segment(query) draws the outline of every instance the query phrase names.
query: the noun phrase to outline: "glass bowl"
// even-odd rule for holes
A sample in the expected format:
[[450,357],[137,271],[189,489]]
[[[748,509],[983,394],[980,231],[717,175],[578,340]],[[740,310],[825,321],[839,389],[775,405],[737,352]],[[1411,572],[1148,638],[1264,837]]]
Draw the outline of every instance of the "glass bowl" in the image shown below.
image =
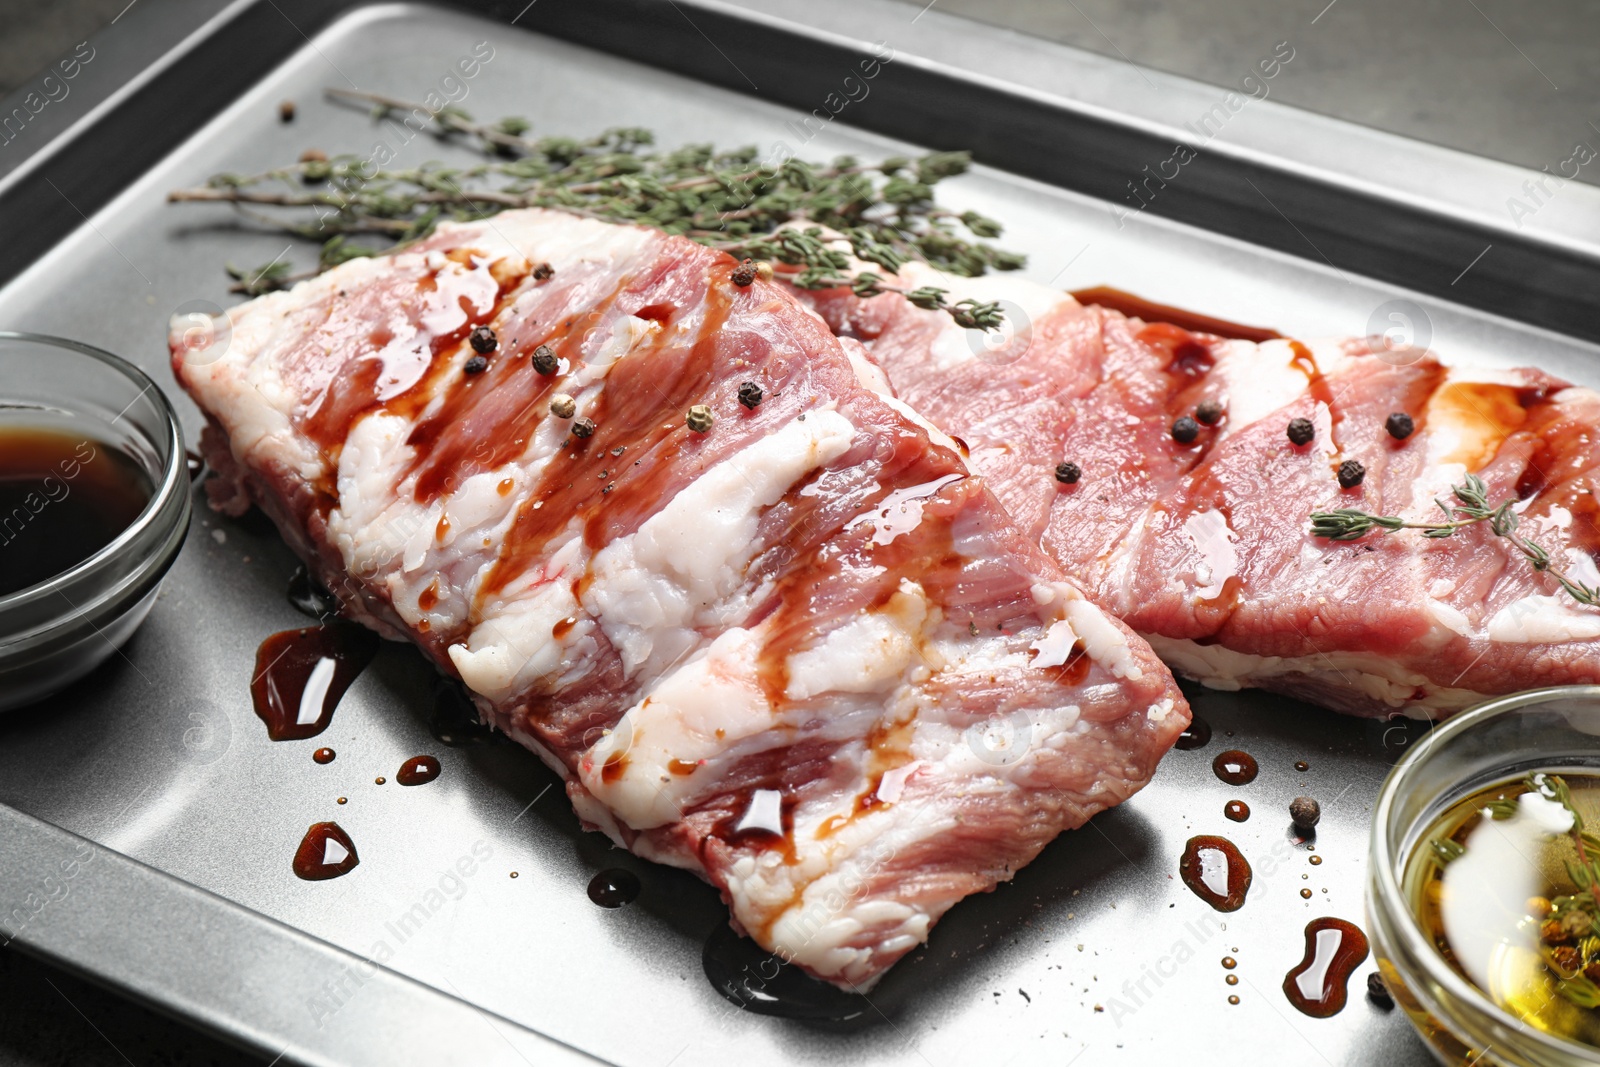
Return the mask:
[[[128,527],[98,551],[51,578],[0,597],[0,712],[37,702],[83,676],[119,649],[146,615],[188,532],[191,505],[186,456],[176,415],[164,394],[145,373],[121,358],[73,341],[33,334],[0,332],[0,426],[57,431],[115,447],[141,468],[152,490],[148,503]],[[18,523],[25,516],[0,516]]]
[[1404,891],[1406,867],[1423,834],[1448,807],[1475,791],[1537,770],[1600,773],[1600,686],[1574,686],[1536,690],[1497,699],[1459,714],[1425,736],[1390,773],[1380,791],[1375,810],[1368,871],[1367,912],[1377,964],[1394,997],[1441,1062],[1451,1064],[1563,1067],[1600,1064],[1600,1050],[1543,1032],[1499,1006],[1445,962],[1417,920]]

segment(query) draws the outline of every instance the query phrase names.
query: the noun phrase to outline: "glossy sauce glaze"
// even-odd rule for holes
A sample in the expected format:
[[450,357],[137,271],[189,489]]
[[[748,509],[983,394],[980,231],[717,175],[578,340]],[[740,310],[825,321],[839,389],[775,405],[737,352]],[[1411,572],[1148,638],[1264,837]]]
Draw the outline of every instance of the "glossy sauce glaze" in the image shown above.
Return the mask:
[[703,969],[715,990],[723,997],[744,1010],[757,1014],[804,1020],[837,1022],[853,1019],[872,1010],[866,997],[845,992],[832,985],[813,978],[763,950],[749,939],[741,936],[725,923],[721,923],[706,940],[702,956]]
[[1326,1018],[1342,1010],[1347,1002],[1347,984],[1351,975],[1367,958],[1369,950],[1367,938],[1355,924],[1337,918],[1325,917],[1312,920],[1305,928],[1305,947],[1303,960],[1284,978],[1283,990],[1292,1005],[1304,1014],[1318,1018]]
[[1281,334],[1272,329],[1247,326],[1151,301],[1112,287],[1100,286],[1073,291],[1069,294],[1081,304],[1102,306],[1147,323],[1166,323],[1192,332],[1259,343],[1268,340],[1280,338]]
[[150,500],[154,489],[143,468],[124,452],[101,441],[45,428],[0,426],[0,541],[0,597],[49,580],[90,558],[117,538],[137,519]]
[[313,754],[313,761],[320,765],[325,765],[333,762],[336,757],[336,753],[334,749],[328,747],[324,747],[316,750]]
[[613,909],[625,906],[637,899],[642,887],[640,880],[633,872],[623,868],[609,868],[595,874],[587,885],[587,894],[592,902],[604,908]]
[[295,853],[292,866],[295,874],[303,880],[317,881],[340,877],[360,864],[354,843],[345,831],[334,822],[322,822],[311,825]]
[[1189,838],[1179,864],[1179,873],[1183,881],[1199,898],[1218,911],[1235,911],[1244,904],[1253,876],[1249,863],[1231,841],[1218,836],[1202,835]]
[[1241,823],[1249,819],[1251,813],[1248,805],[1240,800],[1229,800],[1224,807],[1224,816],[1231,821]]
[[341,697],[377,653],[380,639],[375,633],[357,624],[337,622],[318,627],[284,631],[270,636],[259,646],[251,691],[255,712],[267,726],[269,737],[275,741],[295,740],[313,737],[325,730]]
[[1217,777],[1227,784],[1236,786],[1248,784],[1256,778],[1259,770],[1257,761],[1247,753],[1240,750],[1227,750],[1217,755],[1213,761],[1213,770]]
[[396,782],[402,786],[417,786],[429,783],[438,778],[442,768],[439,759],[430,755],[417,755],[406,760],[395,775]]

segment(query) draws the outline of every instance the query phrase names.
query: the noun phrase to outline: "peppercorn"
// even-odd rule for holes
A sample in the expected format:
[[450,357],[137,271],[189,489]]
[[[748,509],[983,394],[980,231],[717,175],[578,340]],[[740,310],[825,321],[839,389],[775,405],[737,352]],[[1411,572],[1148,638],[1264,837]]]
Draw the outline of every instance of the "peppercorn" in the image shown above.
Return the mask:
[[1303,796],[1294,798],[1289,807],[1292,822],[1296,829],[1305,832],[1312,830],[1320,820],[1320,805],[1314,798]]
[[1077,483],[1081,477],[1081,470],[1077,464],[1068,461],[1058,464],[1055,470],[1055,476],[1058,482],[1069,485]]
[[1395,439],[1402,440],[1408,437],[1413,433],[1415,428],[1413,419],[1407,414],[1403,412],[1394,412],[1388,416],[1385,425],[1387,432]]
[[1393,1006],[1393,1000],[1386,983],[1380,972],[1374,971],[1368,974],[1367,983],[1367,994],[1376,1006],[1387,1010]]
[[574,421],[571,430],[574,436],[581,438],[587,438],[593,435],[597,427],[594,421],[586,417],[580,417]]
[[713,413],[708,405],[694,405],[689,408],[686,417],[686,424],[690,430],[699,433],[705,433],[711,428],[713,421]]
[[746,381],[741,383],[738,390],[738,401],[748,409],[754,410],[762,401],[764,394],[763,389],[756,383],[752,381]]
[[1195,413],[1195,417],[1200,423],[1210,426],[1218,422],[1224,413],[1224,408],[1220,401],[1213,399],[1208,399],[1199,404]]
[[1299,446],[1303,446],[1311,442],[1315,435],[1315,428],[1310,420],[1302,417],[1291,420],[1287,428],[1287,435],[1292,444]]
[[279,117],[281,122],[286,123],[292,122],[296,115],[296,106],[293,100],[283,100],[279,106]]
[[472,355],[465,363],[463,368],[466,374],[473,375],[479,374],[486,370],[488,366],[488,361],[483,355]]
[[555,272],[553,267],[547,262],[542,262],[532,270],[532,276],[535,281],[543,282],[553,276]]
[[532,356],[532,365],[539,374],[548,375],[555,374],[559,366],[559,361],[552,349],[545,345],[537,346]]
[[1199,425],[1192,417],[1182,416],[1173,423],[1170,431],[1172,438],[1180,443],[1187,444],[1193,442],[1199,435]]
[[742,288],[747,287],[755,281],[758,273],[758,268],[752,260],[746,259],[732,270],[731,279],[734,284]]
[[494,330],[485,325],[479,325],[473,329],[469,336],[469,343],[475,352],[486,355],[496,350],[498,346],[498,340]]
[[572,396],[565,394],[556,394],[551,398],[550,407],[551,413],[558,418],[566,419],[574,417],[576,411],[576,402]]
[[1350,489],[1359,486],[1364,479],[1365,473],[1364,467],[1358,460],[1350,459],[1341,463],[1337,475],[1339,483],[1343,489]]

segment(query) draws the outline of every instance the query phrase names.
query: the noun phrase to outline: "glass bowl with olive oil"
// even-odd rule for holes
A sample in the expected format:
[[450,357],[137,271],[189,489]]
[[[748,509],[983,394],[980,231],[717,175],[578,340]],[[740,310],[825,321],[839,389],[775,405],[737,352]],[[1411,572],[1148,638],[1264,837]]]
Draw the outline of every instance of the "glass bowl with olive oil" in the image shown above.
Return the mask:
[[1442,1063],[1555,1067],[1600,1064],[1600,685],[1537,690],[1492,701],[1460,714],[1428,734],[1389,774],[1374,812],[1367,904],[1377,963],[1390,991]]
[[88,673],[127,642],[154,602],[161,582],[185,541],[191,513],[189,468],[176,415],[157,385],[135,366],[111,354],[75,342],[38,335],[0,332],[0,711],[36,703]]

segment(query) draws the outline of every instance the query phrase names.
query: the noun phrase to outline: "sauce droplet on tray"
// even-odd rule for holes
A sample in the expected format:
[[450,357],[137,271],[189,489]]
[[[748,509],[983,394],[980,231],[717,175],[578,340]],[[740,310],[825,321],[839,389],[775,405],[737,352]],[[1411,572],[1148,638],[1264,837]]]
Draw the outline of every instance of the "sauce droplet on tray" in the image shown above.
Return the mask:
[[1245,822],[1250,816],[1250,808],[1245,802],[1238,800],[1230,800],[1225,804],[1224,811],[1225,817],[1234,822]]
[[405,761],[395,776],[397,783],[403,786],[418,786],[434,781],[439,775],[442,769],[439,759],[430,755],[417,755]]
[[866,997],[845,992],[828,983],[815,979],[763,950],[751,940],[741,936],[725,924],[720,924],[707,940],[702,957],[703,968],[714,989],[727,1000],[752,1013],[787,1018],[838,1022],[856,1018],[872,1009]]
[[311,825],[292,859],[294,873],[303,880],[318,881],[342,876],[357,866],[359,861],[354,844],[346,832],[334,822],[322,822]]
[[1259,768],[1256,760],[1247,753],[1237,749],[1221,752],[1213,759],[1213,769],[1219,779],[1230,785],[1246,785],[1257,777]]
[[1175,747],[1185,750],[1191,750],[1200,748],[1208,744],[1212,734],[1212,729],[1208,722],[1195,715],[1188,726],[1179,736],[1175,743]]
[[319,764],[324,765],[333,762],[336,757],[336,751],[328,747],[324,747],[316,750],[313,754],[313,761]]
[[357,624],[339,622],[316,627],[281,632],[268,637],[258,648],[255,678],[250,687],[255,711],[267,727],[269,737],[274,741],[297,740],[315,736],[325,730],[341,697],[378,652],[379,636]]
[[1201,835],[1189,839],[1180,861],[1180,875],[1185,884],[1201,899],[1218,911],[1234,911],[1243,905],[1253,876],[1251,866],[1232,842],[1219,836]]
[[1298,1010],[1311,1017],[1326,1018],[1342,1010],[1347,1002],[1347,984],[1350,976],[1366,959],[1369,951],[1367,938],[1357,926],[1342,919],[1325,917],[1312,920],[1305,928],[1305,951],[1303,959],[1284,979],[1283,989],[1291,1004]]
[[338,601],[328,590],[310,576],[305,566],[298,566],[290,579],[286,595],[290,604],[304,614],[318,620],[325,620],[336,616],[338,612]]
[[634,901],[641,891],[641,882],[634,873],[623,868],[610,868],[598,872],[588,884],[587,891],[590,900],[601,907],[612,909],[624,906]]

